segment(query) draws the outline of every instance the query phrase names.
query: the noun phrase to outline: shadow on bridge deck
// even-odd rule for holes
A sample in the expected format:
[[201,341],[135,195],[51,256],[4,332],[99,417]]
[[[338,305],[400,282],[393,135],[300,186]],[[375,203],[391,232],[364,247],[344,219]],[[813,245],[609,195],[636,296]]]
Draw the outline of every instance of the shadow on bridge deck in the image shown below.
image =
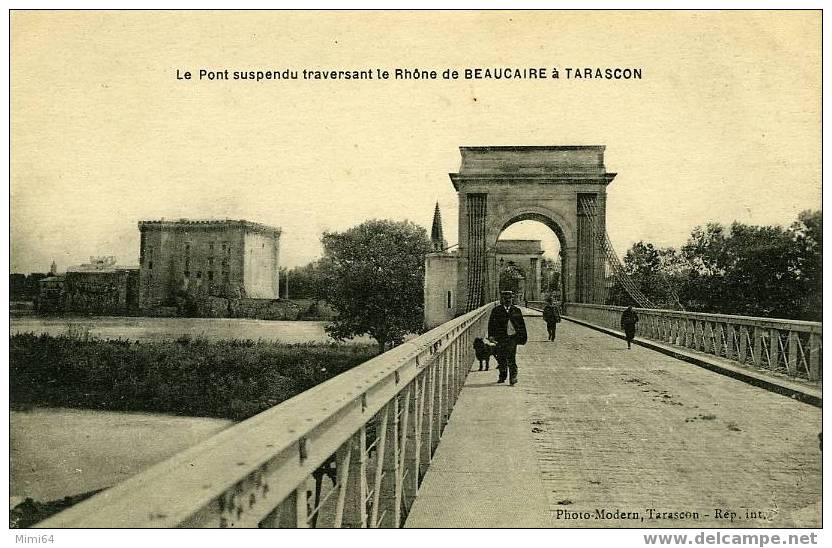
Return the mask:
[[519,384],[513,388],[496,384],[496,371],[470,373],[406,523],[410,527],[820,527],[821,523],[821,456],[817,436],[821,427],[821,410],[638,346],[629,351],[621,340],[572,323],[560,323],[557,342],[548,342],[541,318],[527,317],[531,340],[518,352]]

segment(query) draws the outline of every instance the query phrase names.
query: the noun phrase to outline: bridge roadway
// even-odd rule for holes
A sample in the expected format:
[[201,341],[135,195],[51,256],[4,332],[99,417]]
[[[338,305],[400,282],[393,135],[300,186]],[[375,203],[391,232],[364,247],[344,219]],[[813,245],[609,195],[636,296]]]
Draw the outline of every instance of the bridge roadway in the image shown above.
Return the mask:
[[[628,350],[624,341],[567,321],[560,323],[556,342],[547,342],[545,325],[537,312],[528,311],[529,342],[518,351],[519,383],[514,387],[497,384],[495,370],[479,372],[474,364],[408,517],[406,527],[821,527],[821,454],[818,441],[822,410],[639,346]],[[698,518],[681,519],[655,518],[657,512],[697,512]]]

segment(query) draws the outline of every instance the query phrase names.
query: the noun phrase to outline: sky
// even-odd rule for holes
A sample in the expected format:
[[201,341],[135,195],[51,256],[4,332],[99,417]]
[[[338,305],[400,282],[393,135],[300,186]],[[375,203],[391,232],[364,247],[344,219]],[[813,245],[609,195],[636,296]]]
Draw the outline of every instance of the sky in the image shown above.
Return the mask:
[[[506,145],[606,145],[606,168],[619,174],[608,188],[607,230],[619,256],[638,239],[664,246],[681,246],[693,227],[709,222],[789,225],[801,210],[821,208],[821,12],[395,12],[60,12],[13,12],[11,24],[11,272],[46,271],[54,259],[60,270],[96,255],[115,255],[121,265],[138,263],[139,219],[219,218],[244,219],[282,227],[281,264],[292,268],[319,257],[321,232],[343,230],[371,218],[408,219],[429,229],[435,202],[441,204],[446,240],[457,243],[457,198],[447,174],[459,169],[459,146]],[[199,81],[198,70],[433,69],[477,67],[557,67],[562,78],[541,80]],[[564,79],[565,67],[640,67],[642,80]],[[540,233],[520,227],[508,235],[525,238]],[[177,80],[177,71],[195,73],[192,80]]]

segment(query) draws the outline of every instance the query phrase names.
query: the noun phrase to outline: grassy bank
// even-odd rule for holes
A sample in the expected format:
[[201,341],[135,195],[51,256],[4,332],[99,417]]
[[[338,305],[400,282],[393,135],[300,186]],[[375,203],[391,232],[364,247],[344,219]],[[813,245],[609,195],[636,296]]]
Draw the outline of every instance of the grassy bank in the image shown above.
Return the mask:
[[186,338],[170,341],[140,343],[120,340],[89,340],[84,337],[17,334],[10,337],[10,399],[13,410],[34,406],[51,406],[118,411],[141,411],[243,420],[279,403],[373,357],[376,353],[375,345],[289,344],[235,340],[215,342]]
[[43,520],[76,504],[94,495],[101,491],[94,491],[73,496],[68,496],[62,499],[45,503],[36,501],[30,498],[10,509],[10,529],[28,528]]

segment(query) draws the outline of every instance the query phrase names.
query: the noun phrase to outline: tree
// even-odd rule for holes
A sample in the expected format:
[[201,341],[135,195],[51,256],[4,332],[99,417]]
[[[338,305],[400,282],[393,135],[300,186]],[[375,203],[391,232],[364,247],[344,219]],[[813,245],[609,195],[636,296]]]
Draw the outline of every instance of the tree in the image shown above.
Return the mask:
[[[712,312],[753,316],[810,319],[811,297],[807,300],[812,283],[807,278],[807,272],[811,272],[814,262],[819,270],[819,244],[817,262],[811,257],[815,246],[813,229],[820,221],[807,212],[804,218],[810,225],[802,225],[800,221],[788,229],[776,225],[756,226],[734,222],[727,231],[719,225],[711,224],[704,230],[697,227],[681,251],[690,269],[682,295],[691,309]],[[802,234],[796,225],[802,226],[806,232]]]
[[510,260],[506,265],[501,268],[499,279],[499,291],[511,291],[520,299],[524,291],[525,285],[525,274],[523,269]]
[[[803,211],[790,227],[747,225],[735,222],[727,228],[717,223],[695,228],[679,254],[671,248],[662,249],[645,242],[635,243],[624,257],[624,269],[645,295],[660,306],[666,305],[666,297],[661,296],[661,288],[673,287],[677,291],[682,305],[692,311],[822,321],[822,211]],[[617,304],[633,304],[621,285],[615,284],[609,302]]]
[[800,213],[796,222],[791,227],[800,256],[798,267],[802,275],[804,289],[800,306],[801,318],[817,321],[822,321],[822,211],[806,211]]
[[280,274],[281,283],[280,292],[281,297],[285,298],[286,287],[288,279],[289,299],[316,299],[320,298],[320,261],[314,261],[305,265],[296,267],[289,270],[281,269]]
[[359,335],[368,334],[377,341],[380,351],[384,351],[386,344],[401,341],[406,334],[421,331],[423,320],[424,255],[432,249],[425,229],[408,221],[370,220],[341,233],[323,233],[322,240],[324,255],[319,265],[321,295],[338,314],[336,320],[325,329],[336,340],[349,339]]
[[691,310],[732,314],[812,320],[821,321],[822,271],[822,213],[818,211],[803,211],[788,229],[776,225],[762,226],[747,225],[735,222],[727,230],[718,224],[709,224],[705,228],[697,227],[682,249],[682,256],[688,268],[680,296]]
[[541,260],[541,291],[543,295],[550,296],[559,302],[562,298],[561,293],[561,280],[560,261],[556,262],[543,256]]
[[799,271],[799,250],[791,233],[780,226],[752,226],[734,223],[731,228],[731,236],[727,249],[730,265],[724,279],[726,302],[720,304],[724,308],[734,308],[733,312],[745,315],[771,317],[794,317],[799,314],[801,296],[804,290]]
[[10,288],[9,292],[10,300],[21,300],[27,298],[26,274],[12,273],[10,275]]
[[[624,256],[623,263],[624,271],[645,296],[659,308],[677,308],[676,295],[681,284],[681,278],[684,267],[677,251],[673,248],[657,248],[653,244],[640,241],[633,244]],[[612,287],[608,299],[609,303],[622,305],[638,305],[617,279]]]

